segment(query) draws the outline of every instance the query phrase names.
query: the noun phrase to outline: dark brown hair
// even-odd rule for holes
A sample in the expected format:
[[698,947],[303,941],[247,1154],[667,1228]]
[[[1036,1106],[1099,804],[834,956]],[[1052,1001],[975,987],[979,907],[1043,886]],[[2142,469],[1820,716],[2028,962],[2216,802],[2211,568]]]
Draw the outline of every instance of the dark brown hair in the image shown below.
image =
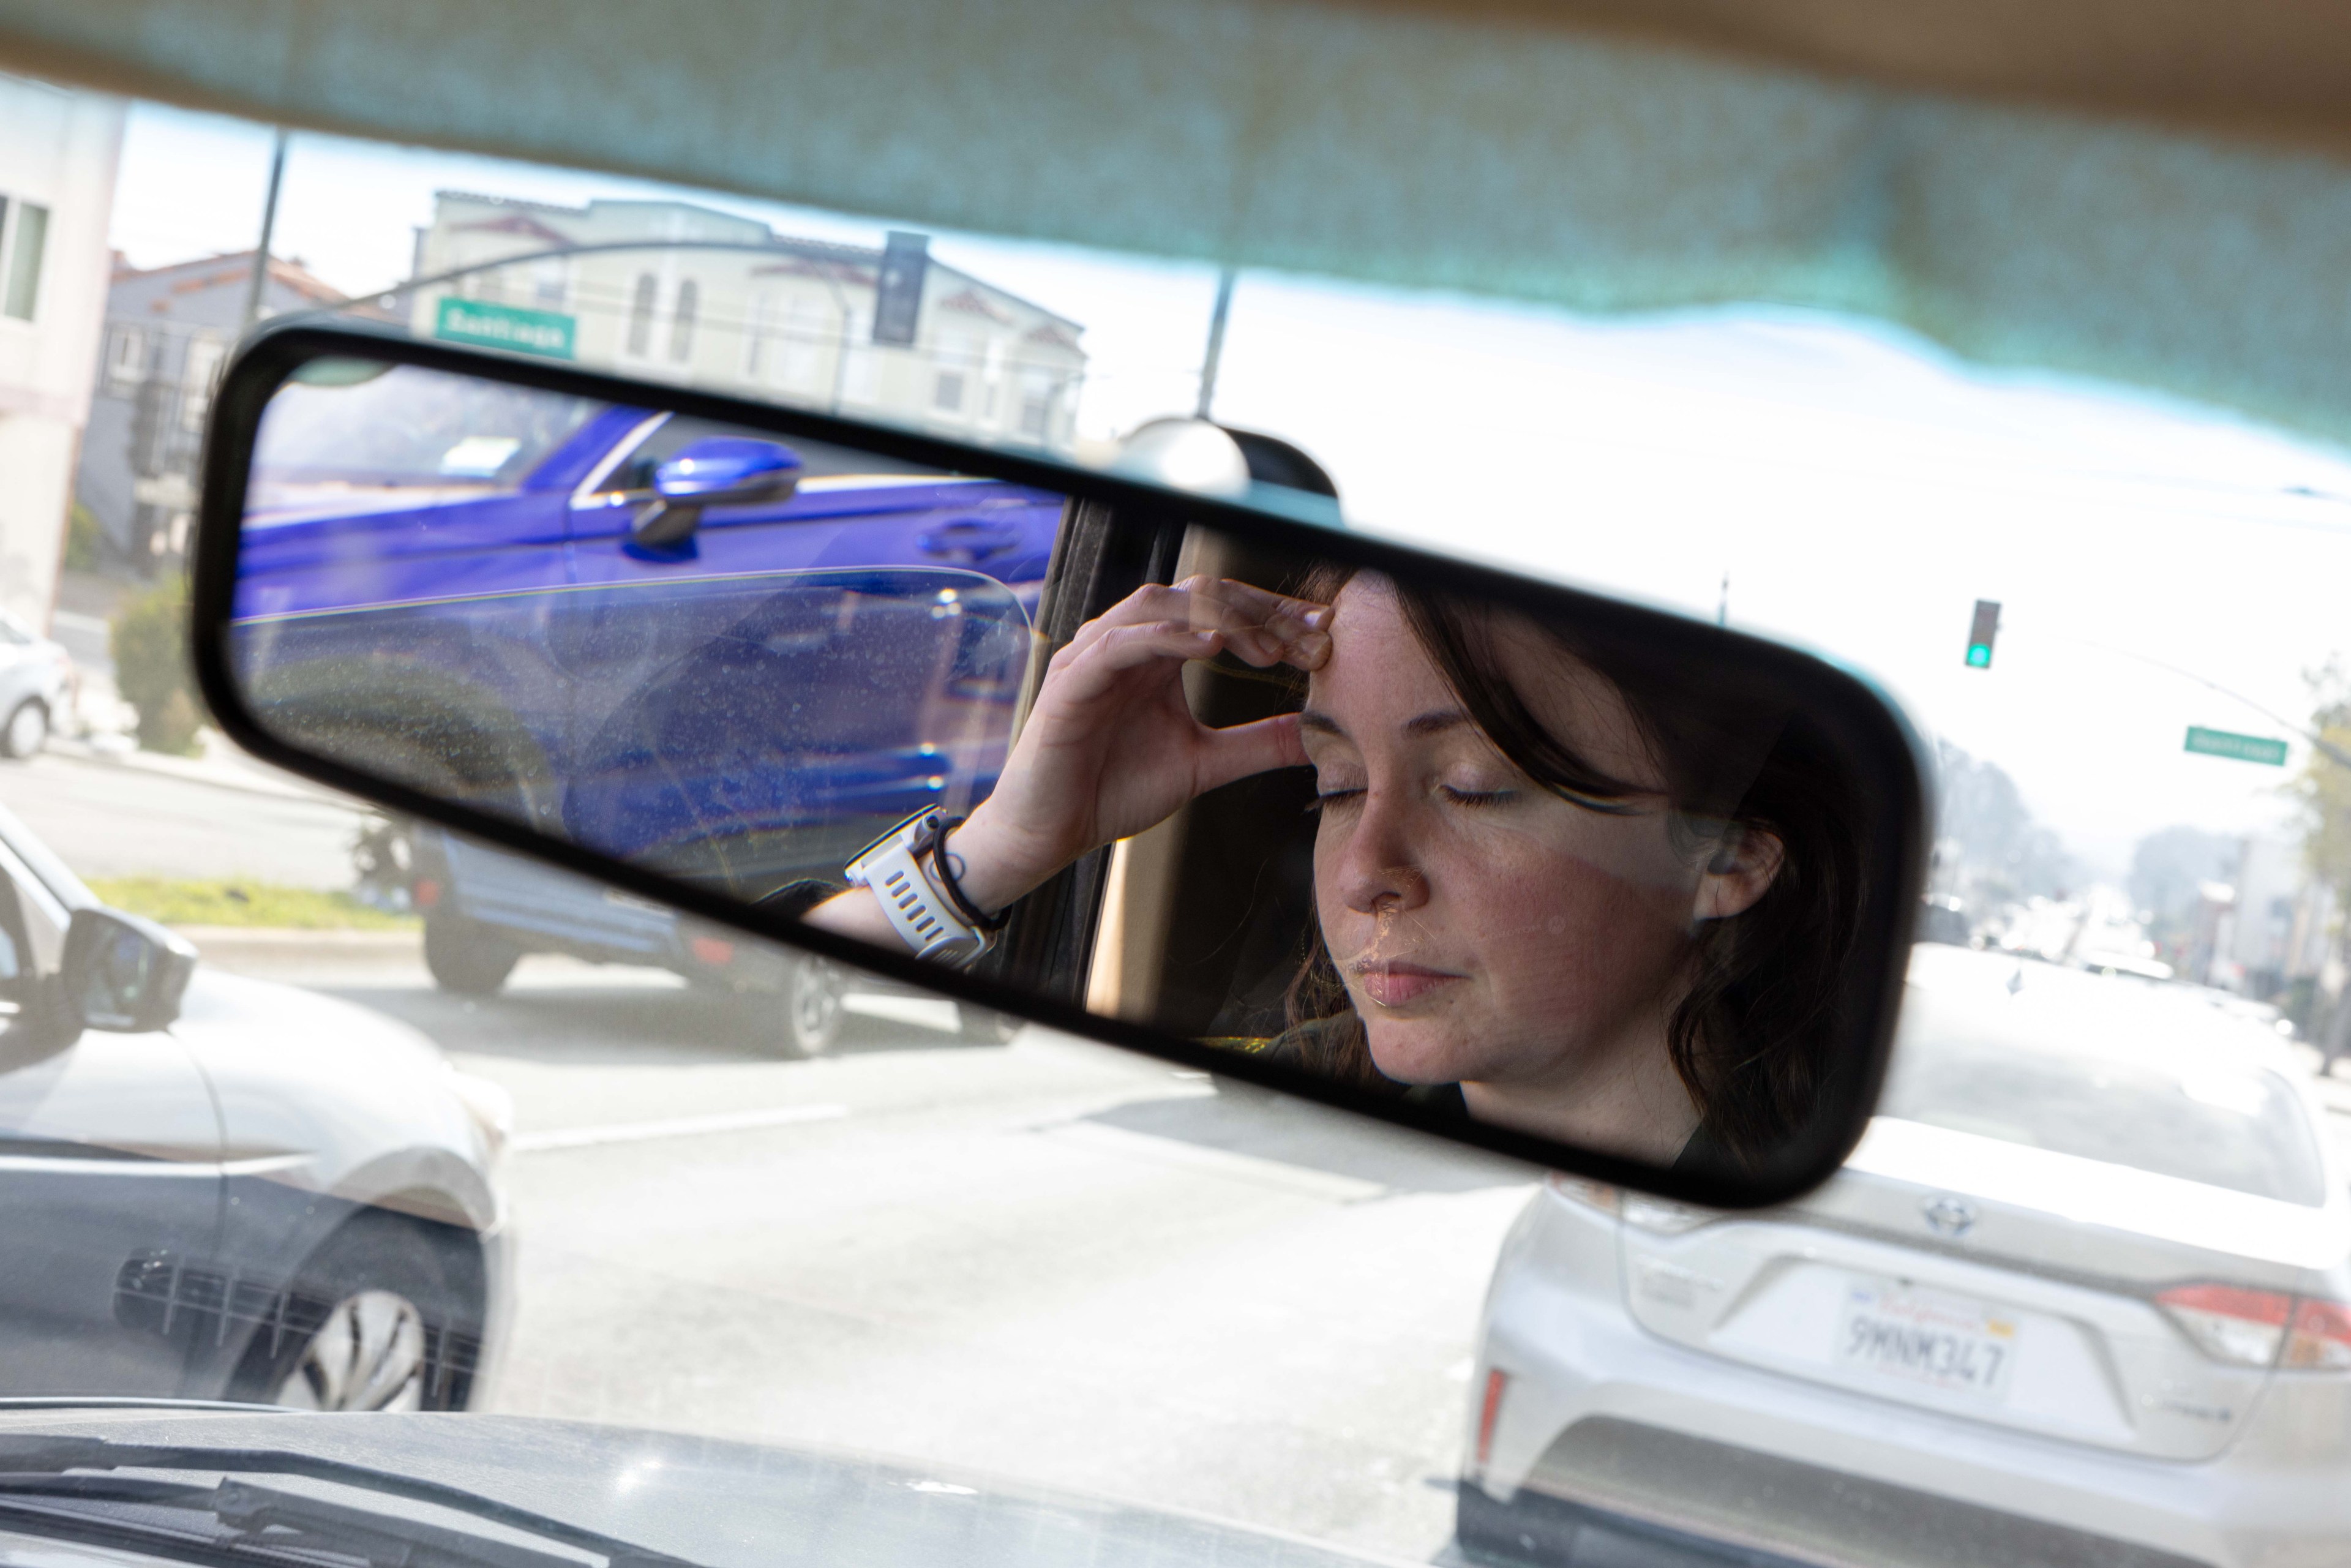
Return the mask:
[[[1603,622],[1573,630],[1524,619],[1520,623],[1615,686],[1660,770],[1683,842],[1696,849],[1693,817],[1772,836],[1783,858],[1763,896],[1740,915],[1702,923],[1693,938],[1688,987],[1667,1020],[1667,1051],[1712,1143],[1743,1164],[1781,1150],[1805,1127],[1825,1093],[1836,1042],[1845,961],[1859,926],[1865,880],[1853,782],[1823,736],[1761,683],[1720,667],[1720,658]],[[1654,789],[1612,777],[1541,724],[1502,670],[1493,607],[1438,591],[1393,583],[1408,626],[1463,706],[1498,748],[1533,780],[1589,810],[1624,813]],[[1317,927],[1286,997],[1287,1018],[1302,1066],[1361,1087],[1387,1085],[1372,1063],[1363,1030]],[[1326,566],[1310,573],[1294,591],[1320,602],[1333,600],[1353,572]]]

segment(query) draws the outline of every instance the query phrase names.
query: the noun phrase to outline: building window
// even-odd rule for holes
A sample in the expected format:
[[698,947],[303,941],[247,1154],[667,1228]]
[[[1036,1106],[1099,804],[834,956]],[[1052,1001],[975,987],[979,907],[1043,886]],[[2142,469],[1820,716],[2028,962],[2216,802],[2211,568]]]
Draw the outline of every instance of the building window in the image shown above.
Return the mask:
[[1049,439],[1058,389],[1052,377],[1040,372],[1026,372],[1021,379],[1021,398],[1019,417],[1019,430],[1023,436],[1040,441]]
[[16,204],[7,242],[5,293],[0,295],[0,313],[23,320],[33,320],[37,304],[49,213],[46,206],[22,202]]
[[182,383],[181,423],[183,428],[193,432],[201,428],[210,404],[226,353],[226,345],[223,340],[208,336],[192,338],[185,351]]
[[672,361],[683,363],[691,359],[698,305],[698,285],[689,278],[681,283],[677,292],[669,342],[669,356]]
[[961,334],[943,334],[936,342],[934,405],[939,412],[960,413],[966,408],[967,385],[979,357],[975,341]]
[[568,289],[566,263],[560,258],[548,258],[533,264],[533,298],[535,304],[543,308],[559,310],[565,306]]
[[634,287],[626,340],[627,351],[632,355],[644,356],[650,352],[657,286],[656,278],[649,273],[639,276]]
[[147,369],[147,340],[145,332],[138,327],[120,326],[113,329],[109,338],[106,360],[106,377],[110,392],[126,395],[145,379]]

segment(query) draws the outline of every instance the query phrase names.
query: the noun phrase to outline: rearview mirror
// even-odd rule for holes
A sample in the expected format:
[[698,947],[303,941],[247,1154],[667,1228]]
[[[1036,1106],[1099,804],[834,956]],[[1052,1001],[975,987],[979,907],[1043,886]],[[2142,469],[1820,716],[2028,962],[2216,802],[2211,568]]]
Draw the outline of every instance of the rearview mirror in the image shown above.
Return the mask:
[[691,912],[983,1006],[1611,1181],[1725,1207],[1782,1201],[1832,1172],[1859,1134],[1883,1072],[1922,869],[1922,769],[1909,728],[1863,681],[1800,652],[1686,618],[1348,535],[1328,498],[1250,481],[1321,471],[1272,438],[1162,428],[1113,469],[360,331],[293,326],[251,341],[225,378],[209,435],[194,583],[195,660],[206,696],[230,736],[279,766]]

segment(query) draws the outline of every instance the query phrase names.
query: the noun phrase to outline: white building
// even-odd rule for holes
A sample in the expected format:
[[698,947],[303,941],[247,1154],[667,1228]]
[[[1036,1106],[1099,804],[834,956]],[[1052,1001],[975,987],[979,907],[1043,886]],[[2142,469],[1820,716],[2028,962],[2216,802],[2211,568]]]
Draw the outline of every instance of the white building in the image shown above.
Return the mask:
[[432,226],[419,230],[413,276],[420,281],[478,264],[572,246],[628,246],[499,266],[412,291],[412,326],[421,335],[529,350],[601,368],[816,408],[890,419],[969,439],[1066,447],[1073,439],[1075,407],[1085,364],[1079,324],[920,252],[911,344],[875,343],[874,319],[883,251],[777,235],[765,224],[676,201],[596,201],[578,209],[443,191]]
[[0,605],[36,628],[47,628],[52,609],[74,482],[77,451],[89,412],[110,269],[107,235],[126,110],[120,100],[0,74]]

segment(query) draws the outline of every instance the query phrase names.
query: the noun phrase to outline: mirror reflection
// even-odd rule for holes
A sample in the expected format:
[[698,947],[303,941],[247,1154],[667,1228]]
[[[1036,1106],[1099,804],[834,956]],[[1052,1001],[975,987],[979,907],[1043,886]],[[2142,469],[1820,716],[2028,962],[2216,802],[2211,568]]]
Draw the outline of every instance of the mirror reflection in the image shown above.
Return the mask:
[[298,748],[830,930],[1418,1107],[1687,1171],[1753,1172],[1848,1113],[1858,1051],[1854,945],[1891,871],[1853,763],[1782,677],[1742,666],[1708,629],[1584,601],[1504,604],[1264,544],[979,476],[924,471],[870,453],[396,363],[316,360],[277,392],[260,423],[239,549],[231,666],[257,723]]

